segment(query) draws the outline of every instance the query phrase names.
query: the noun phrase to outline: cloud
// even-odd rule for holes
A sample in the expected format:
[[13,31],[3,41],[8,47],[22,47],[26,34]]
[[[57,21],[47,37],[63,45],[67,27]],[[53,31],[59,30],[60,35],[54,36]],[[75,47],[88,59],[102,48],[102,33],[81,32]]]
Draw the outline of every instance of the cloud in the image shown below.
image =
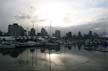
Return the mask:
[[81,25],[91,22],[95,22],[99,19],[100,20],[107,21],[105,20],[108,16],[107,13],[108,15],[108,0],[0,0],[0,28],[4,30],[4,26],[6,30],[7,26],[7,25],[12,23],[16,22],[20,23],[24,25],[27,24],[28,26],[32,24],[33,23],[37,23],[35,24],[39,23],[43,24],[42,27],[45,23],[45,25],[49,25],[49,24],[48,20],[50,19],[52,20],[53,18],[53,24],[57,26],[57,25],[62,26],[62,25],[66,26]]

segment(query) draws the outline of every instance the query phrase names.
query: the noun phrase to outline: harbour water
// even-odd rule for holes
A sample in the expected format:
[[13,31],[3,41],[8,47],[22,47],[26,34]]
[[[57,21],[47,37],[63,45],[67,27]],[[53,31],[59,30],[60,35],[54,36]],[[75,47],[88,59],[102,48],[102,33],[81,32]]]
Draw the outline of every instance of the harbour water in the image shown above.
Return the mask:
[[69,48],[62,46],[61,45],[60,49],[56,50],[52,49],[53,50],[49,49],[45,49],[43,52],[39,47],[25,48],[11,48],[5,49],[1,48],[0,51],[0,71],[108,71],[108,53],[106,52],[92,51],[88,51],[84,49],[83,48],[83,47],[79,49],[78,47],[73,47]]

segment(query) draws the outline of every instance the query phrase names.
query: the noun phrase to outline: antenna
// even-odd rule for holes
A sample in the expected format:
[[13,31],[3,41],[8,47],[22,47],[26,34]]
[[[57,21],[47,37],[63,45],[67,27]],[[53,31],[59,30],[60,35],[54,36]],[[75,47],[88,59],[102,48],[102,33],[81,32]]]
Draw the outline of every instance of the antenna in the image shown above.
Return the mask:
[[38,33],[38,23],[37,25],[37,29],[36,34]]
[[27,27],[27,36],[29,36],[29,27]]
[[34,22],[33,24],[33,29],[34,27]]
[[51,36],[51,31],[52,21],[50,21],[50,34]]

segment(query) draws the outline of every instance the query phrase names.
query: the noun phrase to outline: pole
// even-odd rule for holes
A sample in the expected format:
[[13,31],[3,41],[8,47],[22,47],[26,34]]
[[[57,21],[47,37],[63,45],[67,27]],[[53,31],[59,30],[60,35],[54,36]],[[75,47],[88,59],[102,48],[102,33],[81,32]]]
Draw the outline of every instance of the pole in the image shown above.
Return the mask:
[[36,35],[38,32],[38,23],[37,26],[37,30]]
[[51,71],[51,60],[50,53],[50,49],[49,51],[49,71]]

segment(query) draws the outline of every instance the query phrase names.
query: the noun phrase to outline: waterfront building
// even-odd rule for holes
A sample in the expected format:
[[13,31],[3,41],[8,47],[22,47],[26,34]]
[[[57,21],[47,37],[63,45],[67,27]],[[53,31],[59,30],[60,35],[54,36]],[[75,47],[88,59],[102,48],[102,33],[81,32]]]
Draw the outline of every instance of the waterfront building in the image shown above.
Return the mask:
[[32,27],[30,31],[29,32],[30,37],[31,36],[35,36],[36,34],[34,27],[33,29]]
[[47,31],[43,28],[41,30],[41,36],[48,36],[48,35]]
[[14,25],[8,25],[8,35],[11,36],[24,36],[26,31],[24,28],[16,23],[12,24]]
[[61,32],[58,30],[56,30],[54,34],[55,37],[59,39],[60,37],[61,39]]

